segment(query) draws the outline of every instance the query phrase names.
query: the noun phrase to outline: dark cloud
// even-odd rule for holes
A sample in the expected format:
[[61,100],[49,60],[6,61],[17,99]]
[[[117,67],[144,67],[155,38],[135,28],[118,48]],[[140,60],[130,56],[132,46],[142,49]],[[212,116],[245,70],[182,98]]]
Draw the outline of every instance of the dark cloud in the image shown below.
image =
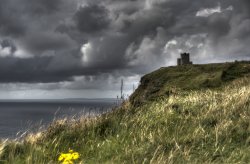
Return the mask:
[[230,31],[231,26],[230,23],[230,16],[226,14],[224,14],[218,13],[220,14],[215,14],[211,15],[208,19],[207,26],[208,29],[210,34],[214,36],[215,38],[219,38],[219,37],[227,35]]
[[8,0],[1,0],[0,3],[0,34],[6,36],[10,35],[13,36],[19,36],[25,33],[25,28],[21,21],[18,18],[18,14],[13,9],[11,5],[10,5]]
[[46,71],[45,70],[47,65],[49,64],[50,58],[46,57],[47,58],[32,58],[19,60],[18,58],[8,57],[7,57],[0,60],[0,74],[1,78],[0,80],[2,83],[17,82],[35,82],[44,81],[44,79],[49,78],[53,78],[53,80],[51,79],[53,81],[55,77],[51,77],[50,75],[45,75]]
[[47,14],[53,14],[51,13],[56,12],[60,9],[62,2],[63,4],[63,0],[33,0],[31,1],[27,0],[23,0],[22,4],[23,3],[25,4],[25,8],[27,11],[32,13],[36,15]]
[[72,49],[77,46],[77,43],[74,41],[67,35],[55,32],[41,32],[37,33],[31,33],[22,39],[25,42],[24,47],[30,51],[35,54],[38,53],[38,54],[42,53],[46,51],[60,51],[68,49],[68,50]]
[[76,23],[77,28],[82,32],[90,33],[92,32],[96,32],[106,28],[109,24],[110,21],[108,17],[108,11],[104,6],[100,6],[95,4],[96,5],[89,5],[81,7],[78,10],[75,14],[74,17],[74,19]]
[[75,0],[70,1],[66,0],[52,0],[54,1],[46,0],[35,0],[31,1],[27,0],[1,0],[0,5],[0,35],[5,36],[19,37],[25,35],[29,35],[29,31],[43,32],[47,30],[52,30],[56,23],[64,19],[64,17],[75,10],[77,3]]
[[73,54],[59,54],[61,55],[49,56],[37,56],[30,58],[19,59],[12,56],[1,58],[0,63],[0,83],[9,83],[13,82],[18,83],[18,82],[25,83],[48,83],[64,81],[73,81],[75,76],[93,76],[100,75],[103,73],[108,73],[112,72],[115,67],[109,66],[109,67],[101,65],[96,67],[92,66],[88,67],[84,67],[81,62],[81,58],[77,55]]

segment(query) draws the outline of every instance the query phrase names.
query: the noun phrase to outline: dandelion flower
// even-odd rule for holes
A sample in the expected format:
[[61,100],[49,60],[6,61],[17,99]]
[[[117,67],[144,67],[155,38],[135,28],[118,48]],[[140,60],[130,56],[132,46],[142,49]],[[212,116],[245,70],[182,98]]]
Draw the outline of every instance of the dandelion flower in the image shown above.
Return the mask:
[[58,157],[58,161],[62,162],[62,164],[73,164],[73,160],[75,160],[79,159],[80,156],[78,152],[74,152],[74,151],[70,149],[69,152],[70,153],[60,153],[62,154]]

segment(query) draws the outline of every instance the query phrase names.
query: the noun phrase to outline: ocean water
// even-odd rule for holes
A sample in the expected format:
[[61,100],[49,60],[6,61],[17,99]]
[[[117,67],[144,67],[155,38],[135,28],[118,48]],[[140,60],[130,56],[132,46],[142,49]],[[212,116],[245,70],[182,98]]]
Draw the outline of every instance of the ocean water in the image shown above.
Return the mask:
[[0,138],[4,139],[5,138],[17,138],[22,136],[25,132],[30,131],[35,131],[42,127],[46,127],[49,124],[55,119],[58,119],[68,117],[78,117],[83,115],[87,117],[95,115],[104,113],[110,111],[113,107],[117,105],[117,100],[113,99],[67,99],[63,100],[0,100]]

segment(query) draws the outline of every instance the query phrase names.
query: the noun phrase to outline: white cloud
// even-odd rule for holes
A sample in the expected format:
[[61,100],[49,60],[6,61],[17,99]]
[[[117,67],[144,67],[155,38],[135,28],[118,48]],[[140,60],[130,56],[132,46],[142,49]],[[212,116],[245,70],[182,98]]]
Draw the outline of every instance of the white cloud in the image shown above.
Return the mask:
[[171,46],[177,45],[177,41],[175,40],[171,40],[167,42],[164,48],[165,49],[167,49]]
[[143,65],[147,64],[148,65],[154,63],[155,63],[156,58],[154,50],[157,48],[155,40],[153,40],[147,37],[145,37],[142,41],[138,49],[136,49],[134,44],[131,44],[128,48],[126,52],[126,58],[130,60],[129,65],[134,66],[143,64]]
[[19,49],[17,50],[13,53],[13,54],[14,57],[19,58],[30,58],[34,56],[30,54],[24,50],[20,49]]
[[168,59],[167,61],[166,59],[166,65],[176,65],[176,59],[179,58],[180,54],[181,53],[185,52],[189,52],[191,55],[191,60],[195,63],[204,63],[204,61],[207,62],[208,60],[211,61],[208,54],[217,54],[213,51],[211,50],[211,46],[208,40],[207,39],[207,34],[203,33],[199,34],[191,35],[185,35],[178,37],[176,37],[171,40],[167,42],[163,52]]
[[231,11],[233,11],[234,7],[233,9],[233,6],[228,6],[230,7],[226,8],[226,10]]
[[220,3],[217,7],[211,8],[203,8],[198,11],[197,10],[196,16],[199,17],[207,17],[215,13],[221,13],[225,11],[233,11],[234,7],[233,9],[233,6],[230,6],[225,9],[222,9],[220,5]]
[[221,13],[222,12],[221,7],[219,4],[217,7],[213,8],[204,8],[200,10],[196,13],[196,16],[201,17],[207,17],[215,13]]
[[12,51],[12,47],[2,47],[0,44],[0,57],[8,57],[23,58],[29,58],[34,56],[28,53],[28,52],[24,50],[19,47],[16,48],[18,49],[13,52]]
[[11,55],[11,47],[2,47],[0,44],[0,57],[6,57]]
[[83,55],[82,59],[84,63],[90,62],[89,61],[89,56],[91,52],[92,48],[92,47],[91,43],[87,43],[85,44],[81,47],[81,51]]

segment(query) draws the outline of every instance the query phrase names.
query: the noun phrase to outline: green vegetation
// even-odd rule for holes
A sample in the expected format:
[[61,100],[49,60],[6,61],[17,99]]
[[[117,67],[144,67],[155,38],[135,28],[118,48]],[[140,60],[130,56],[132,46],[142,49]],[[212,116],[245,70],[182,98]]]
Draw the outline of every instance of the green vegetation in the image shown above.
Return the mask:
[[[145,76],[142,79],[141,85],[132,96],[130,101],[125,102],[122,106],[112,112],[103,115],[95,118],[82,118],[78,120],[71,119],[59,120],[53,123],[43,132],[28,135],[23,141],[2,141],[0,144],[0,163],[56,163],[61,152],[67,152],[72,149],[80,154],[80,162],[85,163],[203,163],[250,163],[250,78],[249,74],[250,70],[250,63],[244,62],[240,63],[234,63],[186,66],[163,68]],[[154,99],[151,95],[157,96]]]
[[131,96],[130,101],[134,106],[138,106],[146,102],[153,101],[160,98],[158,97],[165,97],[170,95],[175,92],[195,90],[208,89],[218,89],[232,81],[239,78],[249,76],[250,74],[250,62],[235,62],[233,63],[220,63],[216,64],[194,65],[186,65],[175,67],[170,67],[162,68],[144,76],[141,80],[141,84],[135,93]]

